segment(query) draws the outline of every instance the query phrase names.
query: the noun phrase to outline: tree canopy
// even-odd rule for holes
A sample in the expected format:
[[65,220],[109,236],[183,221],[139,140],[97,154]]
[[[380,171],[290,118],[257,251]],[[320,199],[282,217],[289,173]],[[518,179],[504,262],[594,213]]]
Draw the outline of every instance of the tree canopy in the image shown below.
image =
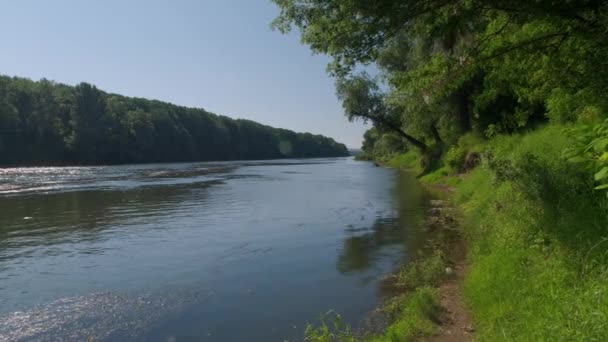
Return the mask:
[[[569,122],[584,120],[598,121],[606,116],[608,105],[605,95],[608,88],[608,14],[608,0],[563,1],[553,0],[524,1],[510,0],[273,0],[282,10],[271,26],[283,32],[296,29],[301,33],[301,40],[315,52],[329,55],[333,60],[328,66],[329,73],[336,78],[337,91],[349,119],[359,118],[372,121],[380,134],[396,134],[413,146],[427,151],[429,147],[454,143],[461,135],[472,131],[482,135],[516,132],[544,121]],[[376,64],[381,74],[373,79],[356,71],[358,65]],[[383,83],[382,87],[372,85],[373,82]],[[391,118],[389,124],[380,118]],[[367,94],[361,90],[364,85],[368,90]],[[374,113],[375,121],[368,113]]]
[[349,155],[346,147],[327,137],[275,128],[247,120],[237,120],[211,113],[201,109],[183,107],[159,101],[128,97],[107,93],[85,82],[72,87],[47,80],[35,81],[16,77],[0,76],[0,165],[30,164],[108,164],[125,163],[287,158],[292,157],[324,157]]

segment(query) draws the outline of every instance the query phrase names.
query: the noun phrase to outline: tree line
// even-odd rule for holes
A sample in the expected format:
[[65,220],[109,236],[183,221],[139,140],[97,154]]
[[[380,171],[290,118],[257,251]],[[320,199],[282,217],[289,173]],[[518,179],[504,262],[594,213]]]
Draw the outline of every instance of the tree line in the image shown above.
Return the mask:
[[[443,153],[463,135],[470,133],[488,137],[524,131],[542,123],[601,122],[608,114],[608,34],[608,0],[561,1],[557,0],[375,0],[273,0],[280,8],[281,12],[271,25],[282,32],[298,29],[303,43],[308,44],[314,52],[328,55],[333,59],[328,66],[329,73],[335,77],[337,92],[349,120],[361,120],[373,123],[373,128],[366,134],[363,149],[367,154],[384,153],[412,148],[419,150],[429,158],[435,158]],[[371,77],[357,66],[375,64],[381,72]]]
[[81,164],[103,164],[253,159],[267,159],[297,157],[328,157],[348,155],[347,147],[327,137],[275,128],[248,120],[236,119],[214,114],[201,109],[183,107],[160,101],[128,97],[107,93],[86,82],[70,86],[43,79],[38,81],[15,77],[0,76],[0,165]]

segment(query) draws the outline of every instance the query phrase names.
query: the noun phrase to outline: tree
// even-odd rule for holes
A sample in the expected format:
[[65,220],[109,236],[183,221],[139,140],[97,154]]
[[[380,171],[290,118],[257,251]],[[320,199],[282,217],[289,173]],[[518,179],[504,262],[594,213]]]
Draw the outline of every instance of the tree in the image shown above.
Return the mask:
[[[359,110],[346,114],[350,117],[367,118],[379,126],[392,127],[421,141],[428,136],[440,144],[452,144],[463,134],[471,130],[489,134],[514,132],[547,119],[562,122],[600,113],[608,113],[608,101],[604,95],[608,88],[608,37],[605,33],[608,28],[608,0],[561,1],[487,0],[273,0],[282,10],[271,26],[283,32],[296,28],[301,32],[301,40],[315,52],[329,55],[333,60],[328,66],[329,73],[339,79],[337,86],[347,88],[345,80],[358,80],[352,73],[357,65],[373,63],[380,67],[381,75],[388,88],[380,101],[372,91],[368,97],[361,91],[358,98],[370,102],[367,107],[357,104]],[[384,110],[390,108],[390,117]]]
[[349,121],[360,120],[365,122],[369,121],[373,122],[375,126],[390,130],[396,133],[405,139],[414,146],[422,151],[426,151],[428,147],[425,143],[419,140],[407,133],[402,129],[399,114],[385,102],[384,96],[380,91],[378,85],[366,74],[362,74],[348,79],[344,78],[340,78],[336,83],[337,95],[342,102],[345,114]]
[[95,87],[86,83],[82,83],[73,88],[73,103],[71,113],[73,129],[73,135],[70,139],[71,147],[75,150],[77,157],[81,160],[88,162],[96,162],[105,157],[106,149],[107,145],[105,140],[108,137],[106,115],[106,104],[104,94]]
[[46,80],[36,82],[26,79],[0,76],[0,165],[65,163],[92,164],[102,163],[107,164],[145,162],[161,162],[302,157],[328,157],[349,155],[346,147],[327,137],[278,129],[247,120],[237,120],[214,114],[198,108],[187,108],[158,101],[127,97],[106,93],[85,82],[73,87]]

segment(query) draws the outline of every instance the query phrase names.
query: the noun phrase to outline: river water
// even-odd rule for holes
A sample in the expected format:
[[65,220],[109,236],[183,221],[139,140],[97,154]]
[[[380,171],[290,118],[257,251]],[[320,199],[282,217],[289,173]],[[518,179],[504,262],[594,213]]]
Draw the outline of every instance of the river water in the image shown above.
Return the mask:
[[109,340],[134,341],[279,341],[300,339],[307,323],[315,323],[319,316],[332,308],[357,328],[384,297],[378,278],[419,253],[425,237],[420,226],[429,200],[410,173],[375,167],[349,158],[264,161],[0,169],[0,341]]

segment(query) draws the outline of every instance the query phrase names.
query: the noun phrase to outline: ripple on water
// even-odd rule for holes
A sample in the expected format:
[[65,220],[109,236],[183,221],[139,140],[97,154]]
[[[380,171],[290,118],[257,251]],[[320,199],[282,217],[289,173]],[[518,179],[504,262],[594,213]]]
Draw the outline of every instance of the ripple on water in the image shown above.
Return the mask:
[[156,321],[167,315],[176,312],[181,308],[206,296],[197,291],[175,290],[162,295],[154,294],[148,294],[141,296],[134,296],[109,292],[96,293],[82,296],[68,297],[25,311],[18,311],[0,316],[0,342],[12,341],[103,340],[132,340],[140,336]]

